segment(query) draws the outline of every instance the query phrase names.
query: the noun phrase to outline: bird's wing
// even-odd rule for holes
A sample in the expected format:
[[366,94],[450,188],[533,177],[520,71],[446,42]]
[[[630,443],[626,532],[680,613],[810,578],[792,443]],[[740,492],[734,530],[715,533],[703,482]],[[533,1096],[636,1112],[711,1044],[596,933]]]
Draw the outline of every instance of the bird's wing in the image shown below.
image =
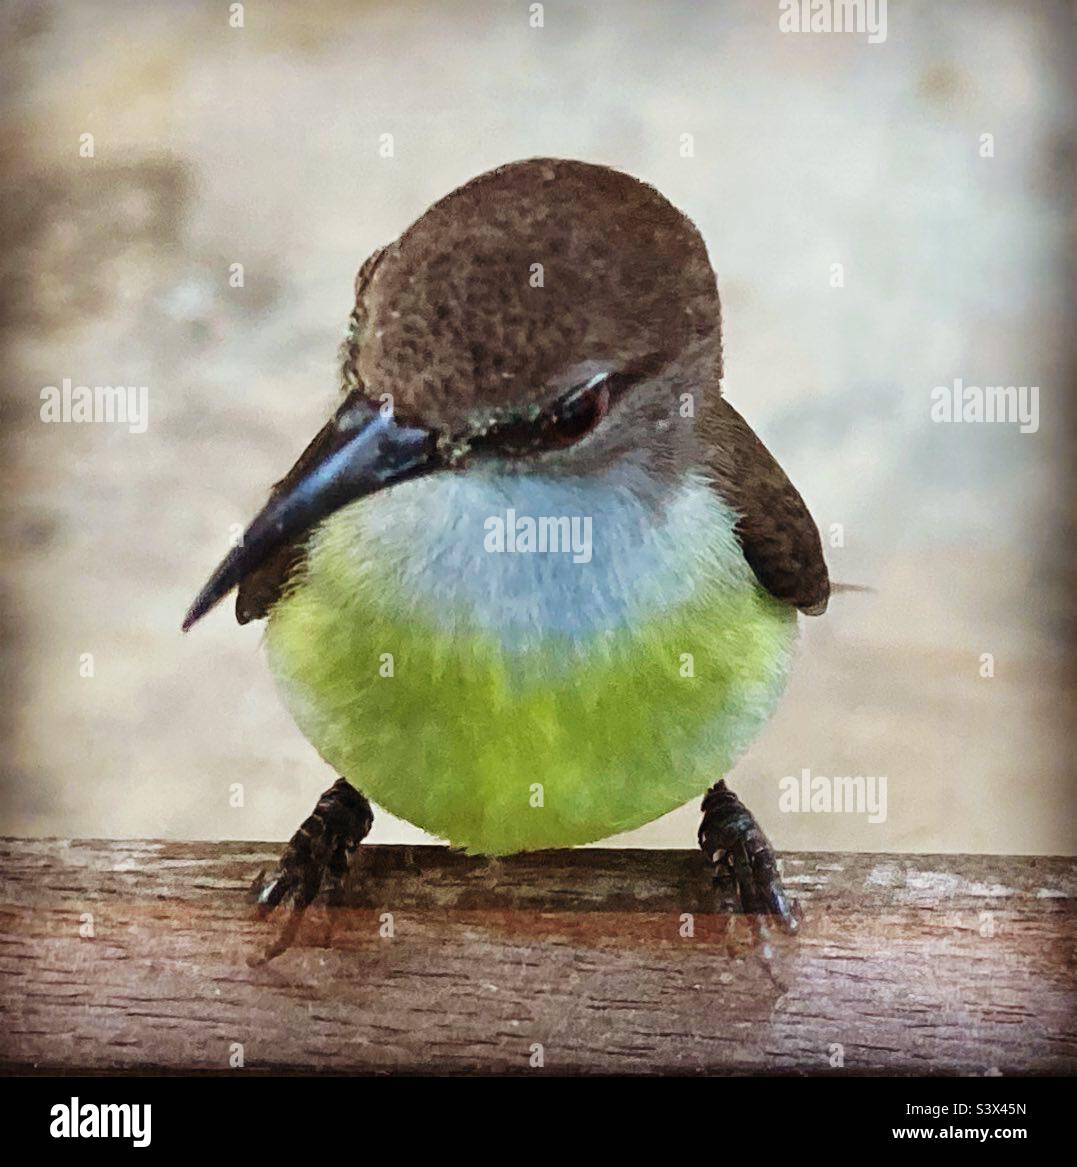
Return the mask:
[[700,417],[700,426],[707,446],[713,485],[720,495],[740,516],[736,529],[745,558],[762,586],[772,595],[810,615],[823,614],[830,594],[829,574],[823,556],[819,532],[799,492],[745,420],[724,398],[715,398]]

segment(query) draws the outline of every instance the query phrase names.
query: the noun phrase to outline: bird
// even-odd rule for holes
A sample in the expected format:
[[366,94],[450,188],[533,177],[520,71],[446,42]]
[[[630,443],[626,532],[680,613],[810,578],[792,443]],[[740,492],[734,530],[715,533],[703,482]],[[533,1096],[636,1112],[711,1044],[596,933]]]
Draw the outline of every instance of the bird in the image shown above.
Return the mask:
[[777,857],[758,821],[725,782],[725,775],[771,716],[790,676],[801,616],[824,613],[831,589],[819,532],[798,490],[723,391],[722,307],[705,241],[691,219],[648,183],[604,164],[536,157],[485,172],[438,200],[398,238],[362,263],[340,358],[340,403],[198,594],[183,620],[184,632],[235,588],[238,623],[266,619],[266,653],[282,699],[299,727],[337,776],[256,890],[257,914],[286,913],[267,960],[294,944],[303,913],[321,892],[338,895],[377,805],[469,854],[496,856],[588,844],[641,826],[702,795],[698,843],[716,881],[732,881],[744,913],[795,932],[802,914],[783,886]]

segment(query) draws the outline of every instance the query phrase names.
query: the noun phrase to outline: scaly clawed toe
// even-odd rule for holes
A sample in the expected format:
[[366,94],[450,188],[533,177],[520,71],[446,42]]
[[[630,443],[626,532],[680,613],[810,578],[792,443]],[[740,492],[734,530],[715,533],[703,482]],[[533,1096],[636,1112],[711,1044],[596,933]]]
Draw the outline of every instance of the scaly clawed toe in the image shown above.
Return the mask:
[[333,904],[338,904],[352,854],[372,827],[373,813],[365,797],[343,779],[339,779],[319,800],[313,812],[302,824],[289,841],[274,872],[267,877],[264,872],[257,877],[251,889],[257,920],[265,920],[281,905],[288,901],[288,914],[277,937],[262,956],[250,963],[264,964],[287,950],[294,942],[307,909],[324,885]]
[[797,932],[802,915],[799,905],[785,892],[774,851],[756,820],[724,782],[720,781],[707,794],[702,803],[703,818],[699,831],[699,845],[714,866],[716,880],[731,879],[735,882],[743,911],[754,916],[772,918],[787,932]]

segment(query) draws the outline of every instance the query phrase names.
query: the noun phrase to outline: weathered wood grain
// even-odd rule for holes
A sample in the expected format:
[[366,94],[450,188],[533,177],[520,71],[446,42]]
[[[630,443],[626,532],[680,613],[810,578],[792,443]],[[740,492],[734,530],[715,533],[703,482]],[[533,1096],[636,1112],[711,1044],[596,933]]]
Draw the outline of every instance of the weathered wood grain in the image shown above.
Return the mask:
[[254,875],[274,862],[279,846],[270,844],[0,840],[0,1061],[11,1071],[228,1071],[241,1045],[245,1072],[745,1072],[1001,1074],[1077,1072],[1077,1028],[1073,955],[1077,862],[1053,858],[804,854],[785,857],[786,878],[806,909],[801,935],[761,941],[709,883],[697,852],[583,850],[481,862],[434,847],[363,847],[345,907],[334,913],[330,948],[325,909],[312,910],[296,948],[265,967],[247,963],[265,947],[271,929],[252,922],[244,895]]

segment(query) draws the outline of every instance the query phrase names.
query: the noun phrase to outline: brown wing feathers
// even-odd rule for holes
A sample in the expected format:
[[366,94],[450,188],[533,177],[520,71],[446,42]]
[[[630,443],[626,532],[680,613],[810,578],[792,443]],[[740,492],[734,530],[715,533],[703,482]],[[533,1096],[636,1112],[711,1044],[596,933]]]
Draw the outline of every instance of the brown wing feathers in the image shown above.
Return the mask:
[[700,420],[708,450],[715,489],[741,517],[736,527],[746,559],[760,583],[770,594],[810,615],[821,614],[826,608],[831,588],[818,530],[799,492],[741,415],[723,398],[715,398]]

